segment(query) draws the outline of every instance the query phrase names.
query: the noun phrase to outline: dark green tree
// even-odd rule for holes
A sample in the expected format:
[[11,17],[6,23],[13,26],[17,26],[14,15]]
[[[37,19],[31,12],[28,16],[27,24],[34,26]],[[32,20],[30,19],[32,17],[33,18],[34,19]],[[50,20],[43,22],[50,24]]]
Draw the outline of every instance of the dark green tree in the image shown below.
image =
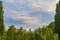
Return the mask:
[[59,1],[56,6],[56,10],[55,21],[55,32],[58,33],[59,40],[60,40],[60,1]]
[[3,15],[3,11],[2,0],[0,0],[0,35],[1,39],[4,32],[4,24]]

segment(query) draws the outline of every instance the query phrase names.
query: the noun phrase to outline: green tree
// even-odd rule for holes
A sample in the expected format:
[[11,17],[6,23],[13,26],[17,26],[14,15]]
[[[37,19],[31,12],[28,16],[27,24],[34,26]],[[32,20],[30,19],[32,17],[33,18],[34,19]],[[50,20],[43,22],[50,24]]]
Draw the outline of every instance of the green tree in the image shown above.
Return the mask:
[[16,29],[14,25],[11,25],[7,31],[6,34],[6,40],[17,40],[17,38]]
[[58,34],[54,34],[53,36],[53,40],[58,40]]
[[17,34],[18,40],[24,40],[25,32],[23,28],[21,26],[20,29],[17,30]]
[[29,30],[28,34],[29,36],[29,40],[36,40],[34,39],[35,37],[34,32],[30,29]]
[[29,37],[30,39],[29,32],[25,31],[23,38],[25,40],[30,40]]
[[34,31],[35,36],[35,40],[43,40],[42,35],[41,37],[42,29],[43,28],[39,28]]
[[55,22],[52,22],[47,26],[53,30],[53,33],[55,33]]
[[60,0],[58,4],[57,2],[56,9],[55,21],[55,32],[58,33],[59,39],[60,40]]
[[0,36],[1,38],[0,39],[2,40],[2,36],[4,32],[4,24],[3,15],[3,11],[2,0],[0,0]]
[[2,40],[5,40],[6,38],[6,30],[5,28],[2,38]]
[[[37,28],[39,29],[35,30],[35,40],[55,40],[55,38],[57,40],[58,39],[58,36],[54,34],[53,35],[53,30],[47,26],[43,26],[42,28]],[[56,38],[56,37],[57,37],[57,38]]]

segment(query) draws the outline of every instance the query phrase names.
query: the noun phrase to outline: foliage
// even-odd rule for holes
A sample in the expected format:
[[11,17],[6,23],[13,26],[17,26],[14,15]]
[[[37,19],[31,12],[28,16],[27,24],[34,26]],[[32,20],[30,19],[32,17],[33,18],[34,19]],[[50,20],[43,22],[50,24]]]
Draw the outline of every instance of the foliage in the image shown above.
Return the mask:
[[9,29],[7,30],[6,35],[6,40],[17,40],[17,38],[16,29],[14,25],[11,25]]
[[47,26],[52,29],[55,34],[55,22],[52,22]]
[[55,21],[55,33],[58,33],[59,39],[60,40],[60,0],[58,4],[57,2],[56,9]]
[[39,28],[33,31],[32,31],[30,28],[28,32],[25,28],[24,30],[21,26],[19,29],[16,29],[14,25],[10,25],[8,30],[5,31],[3,36],[2,37],[3,40],[58,40],[58,34],[54,34],[52,28],[50,28],[47,26],[45,26],[41,28]]
[[3,16],[3,12],[2,1],[0,1],[0,36],[3,35],[4,29],[4,25]]
[[0,40],[4,40],[1,38],[3,38],[4,32],[4,23],[3,14],[3,10],[2,1],[0,0]]

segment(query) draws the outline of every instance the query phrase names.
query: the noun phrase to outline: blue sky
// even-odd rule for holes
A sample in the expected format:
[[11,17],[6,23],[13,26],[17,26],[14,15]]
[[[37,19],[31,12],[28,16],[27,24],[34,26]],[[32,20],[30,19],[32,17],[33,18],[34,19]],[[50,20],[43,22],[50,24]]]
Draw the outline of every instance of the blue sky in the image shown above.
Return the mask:
[[59,1],[55,0],[1,0],[3,1],[4,13],[4,22],[6,27],[7,27],[12,24],[13,24],[18,28],[22,26],[23,28],[27,28],[30,29],[28,28],[34,29],[40,27],[44,26],[42,25],[47,25],[53,21],[54,21],[54,17],[55,13],[56,3]]

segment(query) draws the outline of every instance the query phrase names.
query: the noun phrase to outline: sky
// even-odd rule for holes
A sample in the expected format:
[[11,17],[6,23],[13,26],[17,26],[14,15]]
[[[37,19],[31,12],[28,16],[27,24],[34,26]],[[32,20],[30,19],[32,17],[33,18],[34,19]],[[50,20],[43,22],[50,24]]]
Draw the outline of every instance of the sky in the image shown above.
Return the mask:
[[59,1],[57,0],[2,0],[3,2],[4,16],[4,22],[7,29],[10,25],[14,24],[16,27],[17,28],[21,27],[29,29],[29,28],[34,29],[39,28],[37,27],[42,27],[43,25],[47,25],[52,22],[54,21],[54,17],[55,13],[56,3]]

